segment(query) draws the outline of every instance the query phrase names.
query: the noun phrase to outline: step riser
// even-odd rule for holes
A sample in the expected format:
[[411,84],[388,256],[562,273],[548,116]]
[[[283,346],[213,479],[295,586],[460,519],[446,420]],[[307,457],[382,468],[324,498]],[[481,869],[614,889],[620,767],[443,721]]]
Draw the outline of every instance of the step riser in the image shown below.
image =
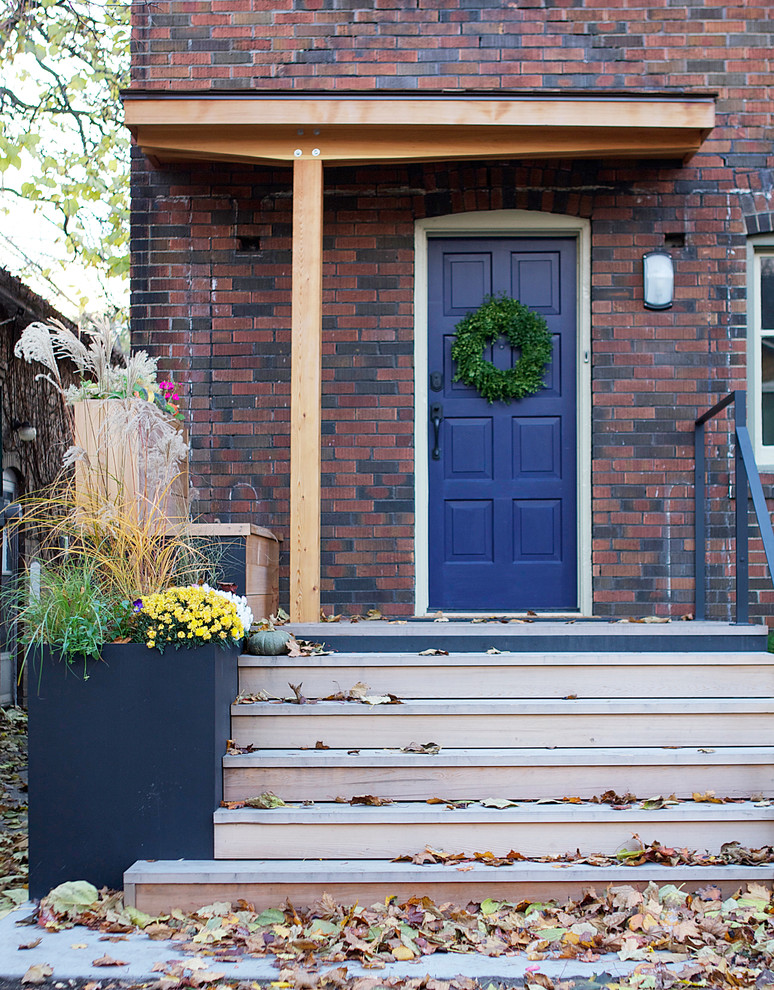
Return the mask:
[[[358,903],[362,906],[385,902],[388,897],[396,896],[400,904],[411,898],[427,896],[437,904],[448,903],[463,907],[470,902],[489,898],[517,903],[523,900],[537,901],[579,899],[591,885],[601,892],[606,885],[601,869],[599,882],[586,880],[578,881],[525,882],[500,880],[493,869],[491,879],[478,883],[473,890],[470,885],[448,882],[434,882],[430,874],[423,883],[384,883],[367,881],[340,883],[306,881],[302,883],[238,882],[227,883],[157,884],[150,883],[126,884],[125,902],[152,916],[169,913],[172,909],[194,910],[212,903],[246,901],[258,911],[278,907],[288,900],[297,908],[309,908],[327,892],[337,904],[349,906]],[[708,867],[697,880],[680,884],[681,889],[691,892],[711,884],[719,887],[723,897],[729,897],[744,885],[742,880],[724,880]],[[637,876],[616,878],[616,883],[624,883],[643,891],[648,881]],[[659,878],[660,883],[668,883],[672,880],[668,876]],[[750,876],[751,880],[762,881],[756,876]]]
[[346,714],[308,714],[301,708],[290,718],[266,706],[261,715],[232,715],[232,737],[239,747],[253,745],[262,749],[314,748],[318,740],[332,749],[375,748],[401,748],[411,744],[432,741],[444,748],[598,747],[619,746],[687,746],[691,747],[752,746],[774,738],[774,713],[595,714],[534,715],[526,714],[430,715],[414,714],[391,717],[400,706],[382,706],[380,711]]
[[403,801],[442,797],[446,799],[483,799],[496,796],[517,800],[574,796],[589,799],[611,789],[621,796],[629,792],[643,799],[656,794],[686,796],[713,790],[718,796],[747,798],[753,795],[774,796],[774,770],[768,765],[682,766],[671,767],[654,766],[644,767],[618,766],[603,767],[563,766],[543,767],[387,767],[350,769],[345,767],[304,768],[303,767],[224,769],[224,799],[237,802],[270,790],[287,801],[333,801],[338,797],[348,798],[366,794]]
[[366,683],[374,694],[391,693],[400,698],[430,699],[440,697],[452,699],[477,698],[563,698],[571,694],[581,698],[635,698],[639,697],[688,698],[769,697],[774,695],[774,667],[767,665],[680,665],[679,655],[673,665],[638,666],[632,659],[628,664],[597,666],[563,665],[558,658],[551,665],[519,666],[497,666],[491,657],[483,656],[479,664],[429,668],[411,666],[411,658],[407,657],[405,666],[361,666],[308,668],[291,664],[267,667],[241,665],[239,690],[252,695],[264,691],[273,696],[292,699],[294,695],[288,684],[301,684],[301,694],[310,699],[321,699],[348,690],[359,682]]
[[767,632],[764,626],[751,627],[715,626],[700,623],[638,624],[612,622],[572,623],[562,621],[550,623],[537,622],[521,625],[494,623],[472,625],[452,621],[448,623],[408,623],[404,625],[390,625],[385,623],[329,624],[324,623],[292,624],[285,627],[299,638],[322,643],[335,652],[419,652],[429,648],[442,649],[452,653],[481,653],[492,647],[505,651],[527,653],[546,652],[565,653],[570,652],[607,653],[623,649],[632,652],[714,652],[767,651]]
[[260,824],[245,822],[215,824],[215,858],[284,860],[310,856],[321,859],[390,859],[422,850],[426,845],[444,850],[469,854],[487,850],[504,857],[511,849],[529,857],[580,851],[581,855],[612,854],[630,843],[634,833],[647,844],[657,841],[666,846],[718,853],[723,843],[736,840],[744,846],[758,848],[771,843],[774,829],[770,821],[703,821],[694,819],[690,821],[638,821],[631,819],[625,822],[478,822],[474,824],[433,822],[308,823]]

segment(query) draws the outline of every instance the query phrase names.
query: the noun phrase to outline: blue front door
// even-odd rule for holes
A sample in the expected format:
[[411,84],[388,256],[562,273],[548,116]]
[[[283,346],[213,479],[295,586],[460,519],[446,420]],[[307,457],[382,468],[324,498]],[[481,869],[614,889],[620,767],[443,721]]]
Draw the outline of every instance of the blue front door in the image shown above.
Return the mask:
[[[429,607],[453,611],[503,611],[577,609],[576,324],[576,244],[573,238],[457,238],[431,239],[429,246]],[[489,295],[502,293],[517,299],[544,317],[553,336],[553,354],[544,379],[546,387],[536,395],[512,402],[490,404],[473,389],[453,381],[454,369],[450,354],[455,325]],[[498,367],[509,368],[519,357],[503,338],[484,355]]]

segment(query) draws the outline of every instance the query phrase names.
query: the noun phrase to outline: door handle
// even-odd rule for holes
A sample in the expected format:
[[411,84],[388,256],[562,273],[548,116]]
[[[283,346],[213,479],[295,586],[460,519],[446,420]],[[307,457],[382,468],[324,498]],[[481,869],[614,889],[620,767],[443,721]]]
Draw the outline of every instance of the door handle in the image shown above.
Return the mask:
[[441,403],[433,403],[430,408],[430,418],[434,431],[434,446],[432,452],[432,459],[436,460],[440,460],[441,454],[439,443],[441,422],[443,417],[443,411]]

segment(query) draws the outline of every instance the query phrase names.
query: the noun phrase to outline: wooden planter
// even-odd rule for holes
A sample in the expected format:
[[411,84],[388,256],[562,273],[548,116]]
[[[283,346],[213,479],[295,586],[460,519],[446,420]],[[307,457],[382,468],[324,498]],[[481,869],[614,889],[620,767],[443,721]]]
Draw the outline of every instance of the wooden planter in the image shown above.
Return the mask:
[[237,647],[227,650],[211,645],[160,653],[140,644],[106,645],[101,660],[67,665],[46,649],[29,661],[29,827],[30,897],[39,898],[62,881],[84,879],[98,886],[121,888],[123,871],[138,859],[213,858],[213,812],[222,799],[222,761],[230,731],[230,705],[237,693]]
[[[118,502],[128,505],[135,503],[139,506],[153,496],[146,483],[145,472],[148,454],[138,439],[119,436],[111,423],[111,411],[122,402],[116,399],[94,399],[80,401],[73,404],[75,444],[86,452],[87,457],[77,462],[75,468],[76,489],[83,493],[90,491],[97,492],[109,502]],[[158,509],[170,521],[188,519],[188,465],[186,460],[180,467],[180,472],[163,492]],[[173,420],[176,429],[185,436],[185,428],[181,422]]]
[[220,544],[222,552],[220,565],[225,581],[236,584],[238,595],[245,595],[256,621],[277,613],[279,606],[279,538],[267,529],[247,523],[217,523],[213,524],[197,523],[186,527],[186,533],[191,536],[198,537]]

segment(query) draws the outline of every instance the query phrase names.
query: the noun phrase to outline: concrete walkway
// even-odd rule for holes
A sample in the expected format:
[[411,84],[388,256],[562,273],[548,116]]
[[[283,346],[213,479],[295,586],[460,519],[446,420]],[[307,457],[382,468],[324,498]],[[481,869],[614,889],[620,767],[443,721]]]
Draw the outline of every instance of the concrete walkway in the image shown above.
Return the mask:
[[[0,980],[19,980],[32,964],[49,964],[53,969],[50,983],[71,979],[107,982],[152,981],[164,974],[154,970],[154,964],[200,961],[197,966],[223,975],[222,980],[270,982],[278,979],[278,970],[275,957],[245,958],[236,963],[220,963],[204,953],[200,956],[180,952],[172,941],[153,941],[140,932],[123,937],[109,936],[78,926],[58,932],[49,932],[30,922],[34,906],[29,902],[0,920]],[[545,960],[531,963],[524,955],[495,958],[473,955],[435,953],[414,963],[392,963],[382,970],[366,969],[354,962],[321,964],[320,971],[345,965],[352,976],[417,978],[429,974],[436,979],[447,980],[461,974],[481,982],[485,987],[490,983],[519,983],[531,972],[539,971],[555,981],[575,978],[583,983],[602,973],[609,974],[608,979],[625,976],[642,963],[620,961],[615,955],[601,957],[597,963],[582,963],[571,960]],[[95,966],[92,961],[106,955],[128,964],[120,966]],[[19,949],[20,945],[32,942],[38,938],[42,939],[34,949]]]

